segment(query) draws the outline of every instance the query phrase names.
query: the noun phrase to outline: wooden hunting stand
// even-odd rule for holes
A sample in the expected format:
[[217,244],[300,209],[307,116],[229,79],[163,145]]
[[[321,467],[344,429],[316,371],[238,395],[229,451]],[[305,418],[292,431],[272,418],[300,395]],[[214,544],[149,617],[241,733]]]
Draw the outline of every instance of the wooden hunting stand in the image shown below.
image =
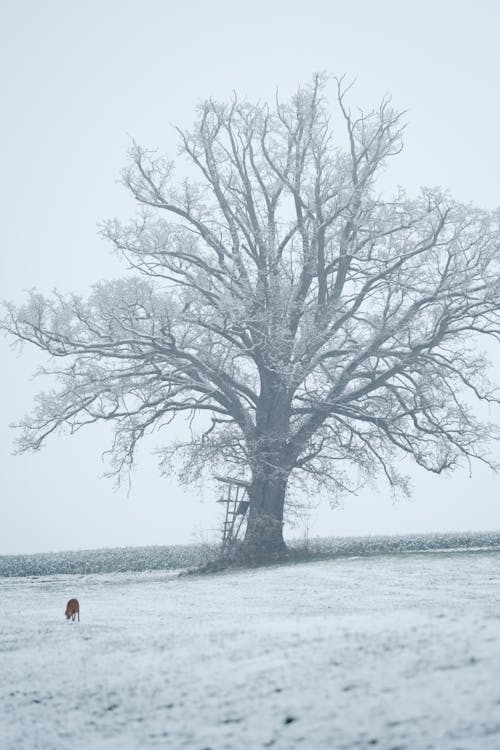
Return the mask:
[[216,502],[225,504],[225,518],[223,526],[222,553],[228,553],[229,552],[240,531],[249,507],[248,492],[249,482],[229,477],[224,477],[216,476],[215,479],[223,484],[224,495]]

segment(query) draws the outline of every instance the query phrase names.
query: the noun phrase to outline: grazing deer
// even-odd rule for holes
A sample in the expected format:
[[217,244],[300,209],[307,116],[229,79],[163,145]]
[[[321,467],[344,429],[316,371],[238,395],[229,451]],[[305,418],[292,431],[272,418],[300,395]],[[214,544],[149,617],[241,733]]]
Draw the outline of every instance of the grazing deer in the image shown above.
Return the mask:
[[65,613],[66,619],[74,621],[77,614],[78,616],[78,623],[80,620],[80,609],[78,600],[75,598],[73,598],[68,601]]

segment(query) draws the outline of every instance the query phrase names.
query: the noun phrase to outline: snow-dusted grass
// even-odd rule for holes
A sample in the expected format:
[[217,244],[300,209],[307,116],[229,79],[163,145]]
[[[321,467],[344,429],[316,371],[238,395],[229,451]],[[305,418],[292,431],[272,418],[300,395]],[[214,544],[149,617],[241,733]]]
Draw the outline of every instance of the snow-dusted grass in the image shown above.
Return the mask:
[[[136,547],[70,551],[0,556],[0,576],[52,575],[74,573],[101,573],[182,569],[195,567],[220,557],[220,544],[206,544]],[[383,536],[312,538],[306,543],[303,539],[287,540],[291,551],[295,556],[326,557],[384,554],[392,552],[406,552],[454,549],[500,549],[500,532],[462,532],[464,533],[418,534]]]
[[[500,552],[471,551],[348,558],[197,577],[176,577],[170,572],[162,572],[0,579],[0,743],[3,750],[131,748],[247,749],[266,748],[416,750],[498,750],[500,743]],[[75,595],[81,600],[81,624],[64,620],[65,601]]]

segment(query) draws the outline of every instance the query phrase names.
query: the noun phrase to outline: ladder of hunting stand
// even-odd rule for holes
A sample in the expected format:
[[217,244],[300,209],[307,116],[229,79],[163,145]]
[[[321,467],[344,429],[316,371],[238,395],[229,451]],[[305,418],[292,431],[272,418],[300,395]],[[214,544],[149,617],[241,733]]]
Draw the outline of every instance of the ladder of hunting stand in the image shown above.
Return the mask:
[[237,539],[249,506],[248,500],[244,499],[247,494],[249,483],[243,480],[239,480],[229,477],[214,477],[220,482],[226,484],[226,495],[217,501],[226,505],[226,507],[223,525],[222,551],[225,552],[229,551],[234,541]]

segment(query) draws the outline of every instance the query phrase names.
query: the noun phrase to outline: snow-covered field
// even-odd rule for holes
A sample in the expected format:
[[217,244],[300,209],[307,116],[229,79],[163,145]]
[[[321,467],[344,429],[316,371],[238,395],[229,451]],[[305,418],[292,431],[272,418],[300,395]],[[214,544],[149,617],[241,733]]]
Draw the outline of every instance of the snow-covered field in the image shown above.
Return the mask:
[[[34,578],[0,578],[0,745],[2,750],[132,748],[187,748],[191,750],[265,748],[415,750],[498,750],[500,743],[500,551],[392,555],[340,559],[200,577],[177,577],[171,572],[57,576]],[[81,622],[73,624],[63,619],[66,600],[75,595],[81,600]]]

